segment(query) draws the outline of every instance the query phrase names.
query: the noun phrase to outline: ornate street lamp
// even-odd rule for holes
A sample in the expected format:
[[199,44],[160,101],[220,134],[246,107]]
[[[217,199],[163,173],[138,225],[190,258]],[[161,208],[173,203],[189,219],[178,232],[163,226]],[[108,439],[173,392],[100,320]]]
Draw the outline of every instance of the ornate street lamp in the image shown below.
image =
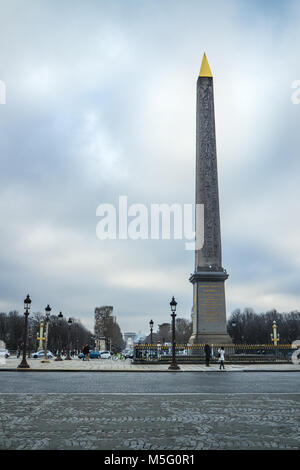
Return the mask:
[[72,323],[72,319],[70,317],[67,323],[68,323],[68,348],[67,355],[65,359],[66,360],[72,360],[71,356],[70,355],[70,332]]
[[44,350],[44,357],[41,361],[41,363],[47,363],[51,362],[48,359],[48,333],[50,316],[51,308],[48,303],[48,305],[45,309],[46,314],[45,315],[45,331]]
[[150,343],[152,346],[153,342],[153,327],[154,323],[152,319],[151,319],[149,323],[150,327]]
[[170,366],[169,367],[170,370],[180,370],[180,368],[177,364],[176,359],[176,352],[175,331],[175,327],[176,309],[177,303],[173,295],[170,305],[172,313],[171,312],[172,322],[172,361]]
[[278,332],[277,331],[277,325],[275,320],[274,319],[272,327],[273,331],[273,333],[271,333],[271,339],[275,347],[276,346],[279,341],[280,336]]
[[28,294],[26,298],[24,301],[24,313],[25,317],[24,330],[23,349],[23,357],[21,362],[18,367],[18,368],[22,369],[26,369],[30,368],[26,360],[27,339],[28,323],[28,319],[31,301],[31,300]]
[[57,318],[58,318],[58,353],[56,358],[55,361],[63,361],[62,357],[61,356],[61,345],[62,347],[61,340],[61,334],[62,322],[63,316],[62,312],[60,312]]

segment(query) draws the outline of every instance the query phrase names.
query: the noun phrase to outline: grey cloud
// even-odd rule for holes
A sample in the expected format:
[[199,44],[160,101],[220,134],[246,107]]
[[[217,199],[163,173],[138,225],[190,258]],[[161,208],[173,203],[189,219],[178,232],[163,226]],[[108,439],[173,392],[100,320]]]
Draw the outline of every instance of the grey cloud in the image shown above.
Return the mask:
[[[270,300],[261,298],[261,288],[282,296],[269,299],[288,306],[300,300],[295,281],[300,262],[291,255],[299,250],[297,236],[297,202],[289,202],[289,187],[295,200],[299,199],[297,150],[299,142],[297,129],[300,108],[290,103],[290,83],[298,77],[298,64],[289,48],[298,38],[299,7],[293,2],[278,5],[271,11],[262,7],[260,2],[213,2],[152,1],[110,2],[103,1],[23,2],[12,0],[1,7],[3,26],[0,32],[0,78],[7,84],[7,105],[0,105],[1,233],[1,262],[0,308],[7,310],[22,307],[23,295],[30,290],[37,311],[47,303],[81,317],[92,327],[93,307],[107,303],[113,305],[123,330],[146,330],[150,316],[159,324],[169,317],[169,298],[175,294],[182,315],[189,318],[192,301],[192,287],[187,279],[193,268],[193,254],[185,251],[183,241],[99,241],[96,237],[96,207],[103,202],[116,203],[120,194],[127,194],[129,203],[175,202],[190,203],[194,201],[195,123],[195,86],[203,52],[206,51],[214,74],[224,265],[230,273],[227,292],[228,310],[253,304],[263,310]],[[284,222],[288,224],[288,241],[284,241]],[[285,20],[279,28],[277,19],[283,15]],[[286,302],[291,293],[291,303]]]

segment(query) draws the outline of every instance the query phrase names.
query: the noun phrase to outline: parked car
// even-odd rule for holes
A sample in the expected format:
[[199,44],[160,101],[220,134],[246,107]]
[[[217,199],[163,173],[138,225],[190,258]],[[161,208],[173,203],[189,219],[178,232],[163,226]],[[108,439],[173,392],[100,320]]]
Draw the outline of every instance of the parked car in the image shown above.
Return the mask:
[[10,354],[8,350],[6,349],[0,349],[0,357],[4,357],[6,358],[10,357]]
[[97,350],[92,350],[91,352],[90,350],[89,356],[91,359],[95,358],[99,359],[100,357],[100,352]]
[[[97,350],[91,350],[89,353],[89,358],[92,359],[100,359],[100,352]],[[84,355],[82,352],[78,354],[78,358],[81,359],[85,358],[84,357]]]
[[126,349],[128,350],[124,350],[123,353],[122,353],[125,358],[133,358],[134,353],[133,350]]
[[110,359],[112,356],[110,352],[108,351],[100,351],[99,354],[100,354],[100,358],[103,359]]
[[[44,356],[44,351],[42,350],[40,351],[38,351],[32,354],[32,358],[37,358],[38,360],[38,358],[42,359]],[[54,357],[52,353],[49,350],[47,353],[47,358],[49,359]]]

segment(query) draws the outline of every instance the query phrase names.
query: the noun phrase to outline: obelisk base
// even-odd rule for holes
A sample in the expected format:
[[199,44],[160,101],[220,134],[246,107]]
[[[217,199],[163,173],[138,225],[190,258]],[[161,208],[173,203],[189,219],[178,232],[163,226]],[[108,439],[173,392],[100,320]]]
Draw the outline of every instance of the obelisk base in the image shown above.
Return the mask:
[[222,334],[218,335],[214,334],[209,335],[211,334],[203,335],[205,334],[201,334],[197,335],[192,335],[188,343],[192,345],[197,344],[203,344],[207,343],[211,345],[233,345],[231,337],[227,334]]
[[191,344],[203,344],[207,343],[217,345],[228,345],[232,344],[232,340],[227,333],[226,318],[225,291],[224,283],[228,276],[227,272],[222,268],[215,270],[206,270],[199,268],[190,278],[190,282],[193,282],[194,294],[193,317],[193,333],[189,342]]

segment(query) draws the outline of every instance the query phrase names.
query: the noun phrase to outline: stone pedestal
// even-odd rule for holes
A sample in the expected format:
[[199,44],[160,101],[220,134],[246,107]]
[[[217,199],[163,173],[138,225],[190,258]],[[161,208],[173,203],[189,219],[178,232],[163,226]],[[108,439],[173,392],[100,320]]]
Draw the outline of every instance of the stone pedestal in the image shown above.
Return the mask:
[[97,337],[95,341],[96,345],[96,349],[100,350],[98,351],[103,351],[107,349],[106,344],[106,338],[103,336],[102,336],[98,338]]
[[196,271],[190,278],[190,282],[192,282],[194,291],[193,314],[193,333],[190,339],[190,344],[203,344],[207,342],[210,344],[232,344],[231,337],[227,334],[226,319],[225,288],[224,283],[228,276],[225,270],[219,271]]

